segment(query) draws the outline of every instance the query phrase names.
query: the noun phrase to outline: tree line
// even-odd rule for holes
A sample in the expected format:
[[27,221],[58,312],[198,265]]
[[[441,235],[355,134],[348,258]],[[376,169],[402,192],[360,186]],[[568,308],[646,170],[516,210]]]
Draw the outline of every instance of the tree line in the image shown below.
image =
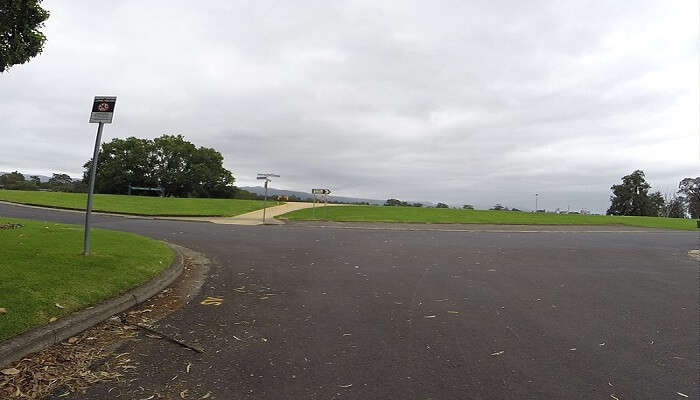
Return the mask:
[[646,180],[643,170],[637,170],[622,178],[622,183],[611,186],[612,193],[610,197],[611,205],[607,211],[607,215],[646,216],[657,216],[673,218],[684,218],[689,215],[693,218],[700,218],[700,177],[692,178],[685,178],[680,181],[677,190],[671,193],[663,194],[659,191],[649,193],[651,186]]

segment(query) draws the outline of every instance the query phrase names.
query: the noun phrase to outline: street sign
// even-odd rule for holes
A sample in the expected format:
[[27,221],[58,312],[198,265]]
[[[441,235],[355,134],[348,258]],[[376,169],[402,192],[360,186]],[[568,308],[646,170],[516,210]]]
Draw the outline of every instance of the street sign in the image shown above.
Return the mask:
[[88,185],[88,192],[85,218],[84,241],[84,250],[83,254],[87,256],[90,252],[90,240],[91,218],[97,164],[103,128],[105,123],[111,123],[116,101],[116,97],[110,96],[95,96],[89,123],[98,123],[98,126],[90,173],[90,179]]
[[332,192],[328,189],[312,189],[312,194],[329,194]]
[[89,123],[112,123],[112,119],[115,105],[116,101],[116,97],[95,96],[94,100],[92,110],[90,118]]

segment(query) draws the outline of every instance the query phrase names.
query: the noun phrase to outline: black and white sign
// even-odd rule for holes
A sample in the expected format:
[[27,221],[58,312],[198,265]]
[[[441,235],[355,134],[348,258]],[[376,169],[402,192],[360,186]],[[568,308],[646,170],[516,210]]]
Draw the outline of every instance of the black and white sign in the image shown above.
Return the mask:
[[332,192],[328,189],[312,189],[312,194],[329,194]]
[[112,123],[112,119],[115,105],[116,101],[116,97],[104,97],[96,96],[94,99],[92,110],[89,122],[92,123]]

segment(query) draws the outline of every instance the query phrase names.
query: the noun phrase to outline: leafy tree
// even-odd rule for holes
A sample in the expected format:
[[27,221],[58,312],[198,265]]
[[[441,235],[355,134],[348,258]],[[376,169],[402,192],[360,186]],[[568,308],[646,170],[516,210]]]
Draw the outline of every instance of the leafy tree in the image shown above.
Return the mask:
[[26,180],[23,174],[22,174],[17,171],[0,176],[0,186],[2,186],[6,189],[13,190],[37,190],[38,188],[34,182]]
[[48,188],[53,191],[72,192],[75,184],[70,176],[66,174],[58,174],[54,173],[48,182]]
[[22,64],[40,53],[43,49],[46,38],[40,30],[49,16],[49,12],[40,7],[41,0],[2,0],[0,4],[0,73],[4,72],[13,65]]
[[466,209],[473,210],[474,208],[474,206],[470,204],[466,204],[461,208]]
[[41,180],[39,176],[33,175],[34,176],[30,176],[30,181],[35,185],[38,187],[41,185]]
[[[155,187],[159,185],[155,176],[153,163],[154,157],[154,143],[150,140],[130,137],[126,139],[115,138],[111,142],[102,144],[101,150],[98,159],[97,175],[95,185],[95,191],[100,193],[121,194],[127,194],[129,183],[134,186]],[[90,170],[93,160],[89,160],[84,166],[84,172],[83,181],[89,182]]]
[[410,205],[406,202],[401,201],[397,199],[391,198],[386,201],[384,205],[387,206],[408,206]]
[[700,176],[695,178],[684,178],[679,184],[679,188],[678,193],[682,195],[683,199],[692,218],[700,218]]
[[416,207],[420,208],[424,206],[423,205],[422,203],[415,203],[411,204],[412,207]]
[[661,212],[665,205],[665,199],[659,191],[656,191],[649,195],[649,203],[647,207],[647,216],[660,216]]
[[58,174],[54,173],[48,182],[51,187],[53,187],[71,184],[73,180],[69,175],[65,174]]
[[[114,139],[110,142],[103,144],[99,155],[95,187],[97,192],[104,193],[127,194],[129,186],[160,187],[164,188],[166,196],[223,197],[230,198],[234,196],[235,190],[233,184],[235,180],[231,173],[223,167],[223,155],[211,148],[197,147],[184,139],[181,135],[164,135],[153,140],[130,137],[126,139]],[[84,164],[84,181],[88,181],[92,160]]]
[[649,191],[650,185],[646,182],[644,172],[636,169],[633,173],[622,178],[622,184],[612,186],[611,189],[614,194],[610,197],[611,205],[607,212],[608,215],[650,216],[658,216],[660,208],[663,206],[663,197],[658,191],[649,195]]
[[436,206],[436,208],[449,208],[449,206],[447,204],[439,202]]

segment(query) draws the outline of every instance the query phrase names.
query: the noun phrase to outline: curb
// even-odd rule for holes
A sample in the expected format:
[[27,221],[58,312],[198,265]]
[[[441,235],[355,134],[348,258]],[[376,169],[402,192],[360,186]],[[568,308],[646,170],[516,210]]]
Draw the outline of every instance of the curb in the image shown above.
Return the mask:
[[175,257],[171,265],[149,281],[114,298],[108,299],[97,305],[78,311],[49,324],[38,327],[14,337],[0,343],[0,366],[7,365],[29,354],[43,349],[51,345],[59,343],[115,315],[147,300],[171,284],[183,271],[183,247],[167,243],[174,252]]

